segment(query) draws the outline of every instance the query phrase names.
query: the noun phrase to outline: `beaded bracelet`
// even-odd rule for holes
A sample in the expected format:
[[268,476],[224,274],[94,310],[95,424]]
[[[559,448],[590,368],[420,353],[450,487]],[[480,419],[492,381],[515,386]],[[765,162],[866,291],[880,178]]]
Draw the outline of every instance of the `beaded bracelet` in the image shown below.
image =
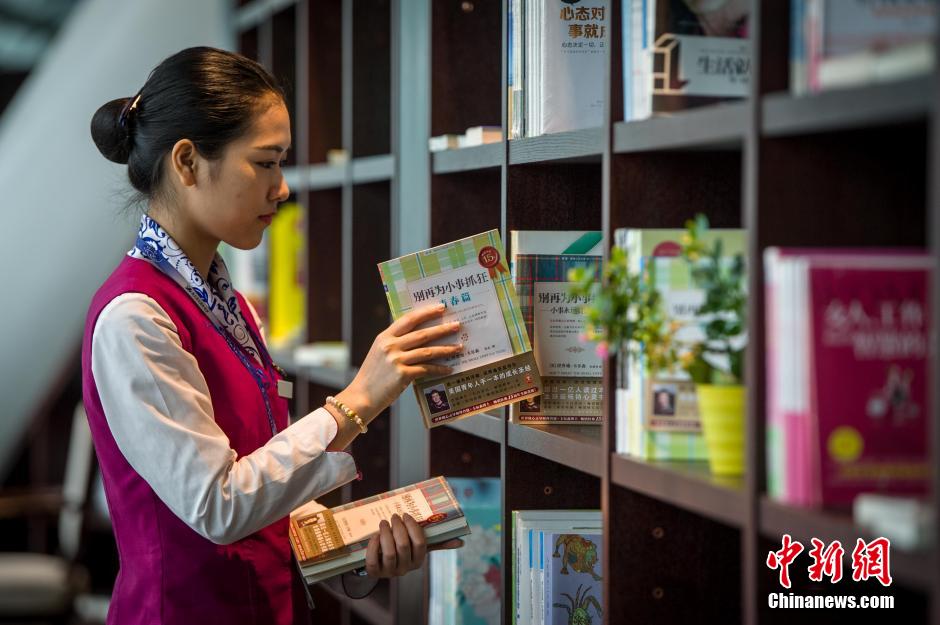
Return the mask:
[[365,433],[369,430],[358,414],[347,406],[332,396],[327,396],[326,401],[337,409],[349,420],[355,423],[359,428],[361,433]]

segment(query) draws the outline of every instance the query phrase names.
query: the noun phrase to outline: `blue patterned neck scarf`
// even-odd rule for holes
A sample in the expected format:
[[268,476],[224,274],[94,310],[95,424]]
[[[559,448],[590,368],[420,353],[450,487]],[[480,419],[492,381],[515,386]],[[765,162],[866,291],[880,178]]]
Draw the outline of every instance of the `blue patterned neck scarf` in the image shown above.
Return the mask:
[[192,262],[168,233],[154,220],[145,213],[141,220],[135,247],[128,252],[129,256],[150,262],[162,269],[175,271],[179,277],[171,275],[180,284],[201,301],[200,307],[211,317],[217,327],[224,330],[263,367],[263,362],[239,306],[226,265],[220,255],[216,253],[211,263],[207,281],[202,277]]

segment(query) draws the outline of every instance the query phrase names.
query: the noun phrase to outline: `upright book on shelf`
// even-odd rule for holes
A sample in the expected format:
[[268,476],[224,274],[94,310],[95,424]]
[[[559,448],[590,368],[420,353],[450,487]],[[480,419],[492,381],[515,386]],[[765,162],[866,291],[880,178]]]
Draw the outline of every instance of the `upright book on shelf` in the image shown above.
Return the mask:
[[391,521],[392,514],[410,514],[424,529],[428,544],[436,544],[465,535],[470,531],[465,517],[446,480],[441,476],[343,505],[306,514],[290,515],[289,535],[294,554],[306,583],[312,584],[365,565],[366,548],[371,537],[378,533],[380,521]]
[[[460,320],[461,328],[458,338],[465,348],[460,354],[442,363],[452,367],[453,373],[443,377],[418,379],[413,386],[427,427],[434,427],[456,419],[539,395],[542,391],[541,379],[511,280],[508,264],[498,231],[493,230],[379,264],[379,271],[394,319],[414,309],[444,303],[447,308],[443,317],[429,323],[427,327]],[[446,337],[439,344],[454,343],[454,337]]]
[[600,532],[582,532],[540,531],[539,583],[541,587],[540,611],[536,622],[541,625],[562,625],[582,621],[586,616],[589,623],[603,615],[603,584],[601,559],[603,548],[603,538]]
[[930,309],[929,282],[934,263],[927,253],[886,250],[818,250],[769,248],[765,251],[767,319],[767,449],[768,491],[772,497],[792,504],[846,507],[861,493],[926,494],[929,476],[928,453],[928,358]]
[[599,276],[603,249],[603,233],[599,231],[511,231],[512,264],[511,269],[522,312],[542,378],[544,394],[511,406],[511,420],[525,423],[600,423],[602,419],[603,385],[602,359],[580,337],[584,333],[585,315],[583,309],[588,302],[568,296],[568,270],[578,267],[586,268]]
[[751,49],[747,34],[750,5],[749,0],[720,0],[705,3],[686,0],[625,0],[622,12],[624,83],[624,120],[646,119],[656,113],[667,113],[748,95],[751,72]]
[[[618,390],[618,410],[616,434],[618,451],[646,460],[707,460],[707,453],[701,429],[695,385],[686,373],[678,369],[668,372],[647,373],[643,360],[630,359],[627,369],[626,387]],[[615,244],[626,250],[632,270],[637,273],[649,273],[653,284],[660,294],[667,318],[680,324],[676,337],[680,343],[703,340],[702,319],[698,317],[697,310],[704,302],[704,291],[694,284],[689,264],[680,256],[680,240],[686,231],[675,229],[618,229],[615,233]],[[730,260],[736,254],[744,254],[745,239],[743,230],[714,229],[705,234],[704,243],[709,246],[717,238],[721,239],[725,256]]]

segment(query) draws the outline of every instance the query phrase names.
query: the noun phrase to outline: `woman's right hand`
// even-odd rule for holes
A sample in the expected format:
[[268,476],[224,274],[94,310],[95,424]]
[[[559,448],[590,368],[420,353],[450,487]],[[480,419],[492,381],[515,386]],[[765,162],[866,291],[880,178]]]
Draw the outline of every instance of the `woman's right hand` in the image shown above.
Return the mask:
[[451,322],[416,330],[418,326],[442,316],[446,308],[442,305],[424,307],[410,312],[402,316],[376,337],[354,380],[337,398],[355,411],[367,422],[395,401],[411,382],[418,378],[431,375],[442,376],[451,373],[450,367],[430,363],[429,361],[451,357],[459,353],[463,347],[459,342],[440,346],[426,346],[430,342],[456,334],[460,328],[459,322]]

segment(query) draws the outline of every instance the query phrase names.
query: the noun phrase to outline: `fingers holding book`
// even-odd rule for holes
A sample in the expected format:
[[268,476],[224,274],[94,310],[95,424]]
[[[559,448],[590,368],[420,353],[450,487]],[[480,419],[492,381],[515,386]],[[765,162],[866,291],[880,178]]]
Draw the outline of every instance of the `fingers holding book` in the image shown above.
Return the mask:
[[371,577],[387,578],[400,576],[418,568],[423,564],[428,551],[424,531],[410,515],[393,515],[391,523],[383,520],[380,524],[378,534],[372,537],[366,551],[366,571]]

